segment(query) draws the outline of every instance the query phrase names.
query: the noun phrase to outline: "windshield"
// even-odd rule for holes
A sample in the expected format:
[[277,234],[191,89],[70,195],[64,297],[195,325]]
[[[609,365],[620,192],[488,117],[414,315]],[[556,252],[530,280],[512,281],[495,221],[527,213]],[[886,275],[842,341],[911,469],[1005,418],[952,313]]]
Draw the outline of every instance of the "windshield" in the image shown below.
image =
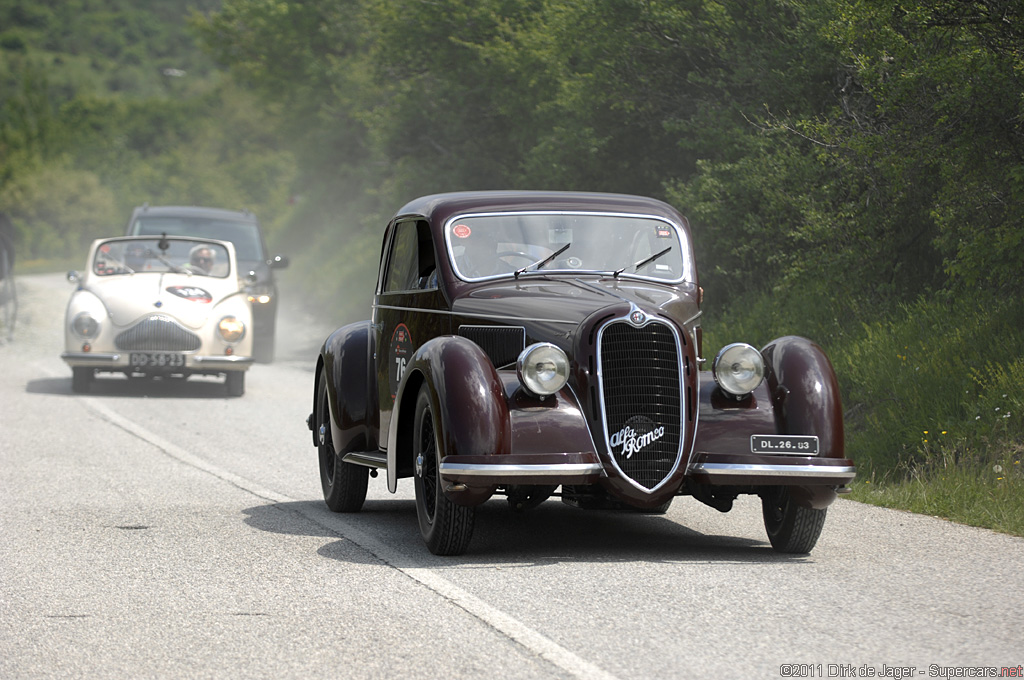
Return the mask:
[[674,282],[694,279],[689,246],[680,228],[659,218],[635,215],[536,212],[532,213],[466,215],[454,218],[446,226],[445,234],[449,255],[459,278],[470,281],[507,276],[523,277],[533,272],[591,273]]
[[221,245],[204,241],[156,238],[106,241],[97,247],[91,267],[92,272],[99,276],[113,276],[140,273],[158,273],[171,272],[191,275],[224,278],[231,274],[227,248]]
[[230,242],[234,244],[238,259],[244,261],[260,261],[265,260],[258,227],[256,223],[195,217],[159,216],[143,216],[136,221],[131,233],[141,235],[197,236]]

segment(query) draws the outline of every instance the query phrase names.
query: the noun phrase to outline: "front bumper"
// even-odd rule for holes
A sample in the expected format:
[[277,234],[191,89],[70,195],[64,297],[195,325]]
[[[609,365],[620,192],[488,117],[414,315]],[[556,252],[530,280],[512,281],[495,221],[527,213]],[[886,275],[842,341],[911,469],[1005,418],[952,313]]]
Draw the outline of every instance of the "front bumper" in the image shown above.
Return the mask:
[[253,362],[253,357],[233,355],[185,355],[185,366],[169,368],[158,367],[137,369],[130,366],[129,352],[108,353],[92,352],[63,352],[61,357],[70,367],[94,368],[114,372],[134,372],[157,375],[164,374],[213,373],[219,372],[247,370]]
[[[763,456],[701,453],[695,456],[686,475],[696,482],[718,486],[765,486],[788,485],[837,487],[847,485],[855,479],[856,471],[852,460],[798,456]],[[497,456],[447,456],[440,462],[440,476],[448,482],[469,484],[474,486],[512,484],[592,484],[609,475],[593,454],[516,454]]]
[[463,483],[475,486],[511,484],[595,484],[605,473],[602,465],[592,453],[564,453],[559,454],[512,454],[497,456],[482,455],[472,456],[447,456],[440,462],[439,473],[444,480],[455,483]]

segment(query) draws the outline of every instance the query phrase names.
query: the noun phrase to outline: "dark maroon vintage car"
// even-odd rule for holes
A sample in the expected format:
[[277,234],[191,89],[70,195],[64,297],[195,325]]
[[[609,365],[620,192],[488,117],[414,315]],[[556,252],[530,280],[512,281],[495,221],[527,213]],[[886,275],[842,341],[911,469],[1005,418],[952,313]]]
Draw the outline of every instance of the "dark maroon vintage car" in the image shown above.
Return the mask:
[[573,506],[664,513],[675,496],[690,496],[725,513],[739,494],[758,494],[770,543],[778,552],[809,553],[820,535],[828,506],[855,476],[854,464],[845,457],[840,395],[831,364],[817,344],[797,336],[781,337],[760,350],[740,342],[723,347],[706,370],[701,331],[702,297],[688,223],[680,213],[662,201],[629,195],[549,192],[464,192],[421,197],[402,207],[385,229],[372,319],[338,328],[324,343],[317,364],[310,428],[318,451],[324,497],[331,511],[356,512],[364,505],[369,475],[384,469],[391,493],[401,478],[413,477],[420,530],[431,553],[451,556],[466,551],[473,531],[475,507],[496,495],[504,495],[513,510],[526,510],[555,495]]

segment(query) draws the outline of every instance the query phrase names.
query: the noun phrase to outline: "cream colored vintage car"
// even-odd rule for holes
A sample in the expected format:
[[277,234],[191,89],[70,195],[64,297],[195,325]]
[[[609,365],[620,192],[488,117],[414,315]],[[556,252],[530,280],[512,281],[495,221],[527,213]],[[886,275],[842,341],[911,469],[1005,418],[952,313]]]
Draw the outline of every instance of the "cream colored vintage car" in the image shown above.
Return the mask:
[[192,375],[224,376],[227,396],[243,395],[245,372],[252,363],[252,311],[238,280],[236,254],[232,243],[217,240],[163,236],[103,238],[92,242],[85,273],[69,272],[68,279],[77,285],[67,305],[65,328],[65,351],[61,356],[73,370],[72,390],[79,393],[88,391],[96,374],[117,373],[132,377],[188,377]]

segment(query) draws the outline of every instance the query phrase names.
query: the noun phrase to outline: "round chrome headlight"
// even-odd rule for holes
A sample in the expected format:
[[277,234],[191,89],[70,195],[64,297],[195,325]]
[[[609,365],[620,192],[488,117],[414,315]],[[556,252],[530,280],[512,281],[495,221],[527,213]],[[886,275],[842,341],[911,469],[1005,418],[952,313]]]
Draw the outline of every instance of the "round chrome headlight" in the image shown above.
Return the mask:
[[245,327],[244,323],[233,316],[226,316],[219,321],[218,330],[226,342],[236,342],[242,339],[245,333]]
[[72,319],[71,328],[74,333],[83,338],[88,339],[94,338],[98,335],[99,327],[99,322],[87,312],[81,312]]
[[755,389],[763,380],[765,369],[763,358],[757,349],[746,343],[734,343],[722,348],[714,360],[712,369],[715,380],[722,389],[731,394],[739,397],[747,395]]
[[558,347],[550,343],[536,343],[528,347],[521,352],[517,361],[517,375],[522,385],[531,393],[538,396],[546,396],[558,392],[566,383],[568,378],[569,364],[566,354]]

